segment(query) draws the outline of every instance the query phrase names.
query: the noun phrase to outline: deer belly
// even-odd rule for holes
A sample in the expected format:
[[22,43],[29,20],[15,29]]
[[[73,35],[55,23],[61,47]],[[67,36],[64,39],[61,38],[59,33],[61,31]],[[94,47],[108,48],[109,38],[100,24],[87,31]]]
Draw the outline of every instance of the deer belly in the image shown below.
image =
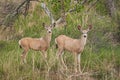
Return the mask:
[[30,46],[31,49],[35,50],[39,50],[41,45],[38,43],[31,43]]
[[74,50],[74,47],[76,46],[69,45],[65,45],[65,48],[66,50],[72,52],[70,51]]
[[76,53],[80,52],[80,50],[79,46],[73,45],[72,45],[68,44],[70,45],[65,45],[65,50],[69,51],[70,52],[76,52]]

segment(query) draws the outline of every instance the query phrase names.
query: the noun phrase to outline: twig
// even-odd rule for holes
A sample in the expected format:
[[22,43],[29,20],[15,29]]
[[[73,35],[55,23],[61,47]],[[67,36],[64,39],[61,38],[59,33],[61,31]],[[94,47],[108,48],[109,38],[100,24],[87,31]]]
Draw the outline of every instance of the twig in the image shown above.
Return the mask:
[[22,6],[23,8],[23,5],[27,5],[25,7],[25,11],[24,15],[26,16],[28,12],[30,1],[34,1],[41,2],[38,0],[25,0],[17,7],[16,8],[12,13],[11,13],[6,16],[1,25],[9,25],[10,21],[13,21],[11,20],[15,19],[15,17],[21,12],[19,12]]
[[73,77],[85,76],[89,76],[98,75],[96,71],[96,73],[90,73],[87,72],[83,73],[74,73],[68,76],[68,79],[71,79]]
[[[83,0],[83,1],[76,4],[77,6],[77,4],[82,5],[84,5],[87,1],[88,0]],[[75,6],[73,9],[68,10],[68,12],[71,12],[69,13],[76,11],[76,10]]]
[[26,0],[22,2],[15,10],[13,14],[15,15],[19,13],[19,9],[26,3]]
[[84,0],[80,3],[82,4],[85,4],[88,0]]
[[24,15],[26,16],[28,13],[29,6],[30,4],[30,0],[26,0],[25,12]]
[[90,7],[88,8],[87,13],[94,5],[95,7],[96,3],[100,0],[96,0],[96,1],[92,3]]

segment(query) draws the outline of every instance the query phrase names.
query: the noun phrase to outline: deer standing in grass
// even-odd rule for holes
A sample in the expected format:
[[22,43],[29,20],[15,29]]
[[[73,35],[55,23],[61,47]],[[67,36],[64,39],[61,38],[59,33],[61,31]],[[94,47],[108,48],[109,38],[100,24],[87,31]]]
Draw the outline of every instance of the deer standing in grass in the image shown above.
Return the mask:
[[23,54],[22,52],[21,58],[22,62],[26,63],[26,57],[29,49],[31,49],[37,51],[41,51],[43,54],[45,59],[46,57],[47,59],[47,53],[46,52],[48,48],[50,45],[51,38],[52,34],[52,30],[54,26],[55,28],[55,23],[51,24],[53,25],[47,26],[44,24],[46,23],[43,23],[43,27],[47,30],[47,33],[45,37],[37,38],[33,38],[29,37],[23,38],[20,40],[19,39],[19,44],[22,49],[23,49]]
[[78,72],[79,69],[80,73],[83,73],[81,71],[80,62],[80,58],[81,54],[83,51],[86,44],[87,36],[88,31],[93,27],[90,25],[89,24],[89,28],[85,30],[82,30],[80,25],[78,25],[78,29],[81,33],[82,32],[81,38],[79,39],[74,39],[69,37],[65,35],[59,35],[55,40],[56,44],[58,48],[57,55],[60,59],[61,62],[63,66],[67,69],[67,66],[66,66],[62,57],[64,50],[66,50],[73,53],[75,56],[75,65],[74,66],[75,72]]

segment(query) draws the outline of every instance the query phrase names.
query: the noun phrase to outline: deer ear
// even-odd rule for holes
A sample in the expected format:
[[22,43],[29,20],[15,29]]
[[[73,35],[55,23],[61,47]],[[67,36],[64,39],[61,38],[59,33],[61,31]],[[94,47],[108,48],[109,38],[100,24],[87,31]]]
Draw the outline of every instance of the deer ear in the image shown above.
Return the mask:
[[89,30],[93,29],[92,28],[92,25],[89,25],[88,31]]
[[78,30],[81,30],[81,26],[79,24],[78,26]]
[[56,23],[54,21],[53,26],[54,28],[56,24]]

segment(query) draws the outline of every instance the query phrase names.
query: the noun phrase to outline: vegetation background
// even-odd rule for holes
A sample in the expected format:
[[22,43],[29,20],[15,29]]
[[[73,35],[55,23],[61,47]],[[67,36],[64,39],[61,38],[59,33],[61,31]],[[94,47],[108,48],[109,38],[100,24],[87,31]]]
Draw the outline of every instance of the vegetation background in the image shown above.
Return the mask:
[[[27,13],[25,11],[25,6],[26,4],[22,6],[21,7],[16,15],[11,17],[11,15],[16,9],[24,0],[0,0],[0,80],[120,80],[120,0],[40,0],[40,2],[35,1],[31,1],[29,6],[30,6]],[[54,40],[58,35],[63,34],[73,38],[80,38],[81,33],[77,30],[77,25],[80,24],[84,30],[85,29],[87,28],[90,23],[93,27],[92,30],[88,33],[88,37],[87,44],[83,53],[82,52],[81,61],[82,70],[83,72],[87,72],[90,74],[83,76],[74,76],[70,77],[73,72],[74,61],[74,57],[71,53],[66,51],[64,55],[64,59],[66,64],[67,64],[69,71],[70,72],[66,72],[62,71],[61,67],[57,60],[56,59],[56,53],[57,49],[55,48],[55,44]],[[44,2],[51,12],[55,20],[59,19],[64,13],[68,12],[68,13],[65,18],[67,24],[65,26],[61,27],[57,27],[53,29],[52,39],[50,47],[47,52],[48,56],[47,62],[49,66],[46,65],[46,63],[42,57],[40,51],[36,52],[37,51],[30,50],[27,57],[27,64],[21,65],[20,62],[20,56],[22,52],[22,51],[19,47],[18,42],[21,38],[25,37],[29,37],[38,38],[43,36],[46,34],[45,29],[40,25],[44,22],[49,25],[51,23],[50,19],[43,9],[40,5],[41,2]],[[33,65],[33,57],[34,55],[35,62]],[[72,11],[70,13],[70,10],[74,10]],[[34,69],[33,67],[34,64]]]

